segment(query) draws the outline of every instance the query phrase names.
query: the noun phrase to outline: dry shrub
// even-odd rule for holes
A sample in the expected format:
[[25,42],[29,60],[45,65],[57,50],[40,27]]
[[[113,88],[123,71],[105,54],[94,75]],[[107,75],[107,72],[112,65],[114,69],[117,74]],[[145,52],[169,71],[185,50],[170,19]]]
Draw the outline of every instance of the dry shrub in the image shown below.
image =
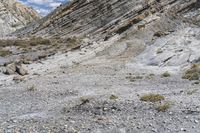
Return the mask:
[[161,101],[165,99],[165,97],[159,94],[147,94],[143,96],[139,99],[142,101],[151,102],[156,102]]
[[190,67],[192,68],[189,68],[189,69],[185,71],[184,75],[182,77],[183,79],[194,80],[199,80],[200,68],[200,64],[195,64]]

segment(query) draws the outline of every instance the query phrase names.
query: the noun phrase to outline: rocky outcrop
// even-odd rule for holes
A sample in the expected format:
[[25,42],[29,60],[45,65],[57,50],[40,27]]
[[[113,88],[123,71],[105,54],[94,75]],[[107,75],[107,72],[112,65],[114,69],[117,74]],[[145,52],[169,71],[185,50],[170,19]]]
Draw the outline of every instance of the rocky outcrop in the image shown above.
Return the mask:
[[101,55],[107,53],[111,54],[112,53],[119,54],[115,51],[121,53],[133,45],[126,44],[126,42],[141,43],[139,44],[148,48],[135,59],[140,63],[151,66],[179,66],[190,63],[198,63],[200,59],[198,48],[199,38],[200,12],[199,7],[199,0],[156,0],[108,0],[75,0],[58,8],[46,17],[42,19],[37,23],[33,23],[26,27],[21,29],[11,35],[23,36],[23,37],[28,35],[50,37],[54,37],[58,36],[60,37],[75,36],[86,37],[102,41],[106,41],[115,35],[119,35],[119,43],[115,43],[103,53],[97,54]]
[[4,74],[9,75],[18,74],[22,76],[29,74],[28,73],[28,72],[24,67],[22,64],[12,63],[10,64],[8,64],[5,69]]
[[[186,18],[186,20],[199,18],[199,14],[197,10],[196,16],[191,16],[188,11],[195,10],[198,6],[198,1],[196,0],[186,1],[188,0],[167,0],[169,1],[161,0],[136,0],[138,1],[132,0],[94,0],[74,0],[71,2],[63,5],[58,8],[53,12],[39,22],[37,23],[31,24],[25,28],[23,28],[12,35],[24,36],[29,35],[41,36],[41,35],[49,37],[54,36],[82,36],[98,34],[104,34],[102,35],[109,34],[105,37],[109,37],[113,34],[120,34],[128,29],[134,25],[139,23],[147,17],[153,14],[166,14],[166,12],[171,16],[175,15],[176,17],[180,16]],[[141,25],[137,28],[141,29],[145,26]]]
[[3,37],[8,34],[12,32],[16,31],[16,29],[19,29],[23,27],[29,23],[32,22],[37,21],[40,17],[36,11],[29,7],[23,5],[15,0],[0,0],[0,37]]

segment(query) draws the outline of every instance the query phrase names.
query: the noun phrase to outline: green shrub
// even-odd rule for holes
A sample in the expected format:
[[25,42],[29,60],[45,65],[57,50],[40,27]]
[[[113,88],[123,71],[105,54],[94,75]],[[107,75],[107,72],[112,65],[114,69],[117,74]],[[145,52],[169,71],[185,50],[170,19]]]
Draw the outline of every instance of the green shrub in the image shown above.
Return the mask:
[[169,72],[166,72],[162,74],[161,77],[164,77],[162,78],[166,77],[170,77],[171,76]]

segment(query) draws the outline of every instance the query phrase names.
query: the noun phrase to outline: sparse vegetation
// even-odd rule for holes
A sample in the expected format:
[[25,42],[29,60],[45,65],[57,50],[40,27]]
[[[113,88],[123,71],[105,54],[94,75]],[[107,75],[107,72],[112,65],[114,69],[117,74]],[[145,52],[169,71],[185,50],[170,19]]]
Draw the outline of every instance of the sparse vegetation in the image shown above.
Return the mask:
[[50,39],[46,39],[39,37],[37,38],[30,38],[29,41],[29,45],[31,46],[44,45],[51,45],[51,43]]
[[81,105],[86,104],[90,102],[90,99],[87,97],[82,97],[80,98],[81,104]]
[[156,75],[152,73],[153,74],[149,74],[149,76],[154,77]]
[[149,74],[149,75],[145,77],[148,79],[153,79],[155,76],[155,74]]
[[154,33],[154,37],[161,37],[167,34],[162,31],[156,31],[158,32]]
[[0,56],[3,57],[7,56],[12,54],[12,51],[8,50],[2,50],[4,49],[0,50]]
[[194,84],[200,84],[200,83],[199,79],[198,81],[195,81]]
[[188,95],[192,95],[198,92],[198,89],[194,89],[187,92]]
[[200,68],[200,64],[196,64],[192,65],[192,67],[190,69],[186,70],[183,76],[182,77],[183,79],[194,80],[199,80]]
[[152,102],[156,102],[161,101],[165,99],[165,97],[159,94],[147,94],[145,95],[144,95],[141,97],[140,98],[141,101]]
[[171,104],[169,103],[166,103],[162,104],[156,107],[156,110],[159,112],[164,112],[168,110],[171,106]]
[[72,49],[76,49],[78,46],[79,48],[82,41],[80,38],[74,37],[72,37],[70,38],[65,39],[66,42],[68,47]]
[[37,90],[35,86],[36,85],[31,85],[33,86],[29,86],[27,89],[27,90],[32,92]]
[[53,41],[54,42],[58,41],[54,39],[49,39],[38,37],[30,37],[32,38],[22,39],[14,39],[0,40],[0,47],[16,46],[20,47],[21,48],[26,48],[30,46],[46,45],[53,45]]
[[143,79],[143,77],[141,76],[128,76],[125,78],[130,80],[130,82],[135,82],[137,80]]
[[193,84],[197,85],[200,84],[200,81],[198,80],[193,83]]
[[111,100],[115,100],[118,99],[118,96],[114,95],[112,95],[108,98]]
[[162,78],[166,77],[170,77],[172,75],[168,72],[166,72],[161,75]]

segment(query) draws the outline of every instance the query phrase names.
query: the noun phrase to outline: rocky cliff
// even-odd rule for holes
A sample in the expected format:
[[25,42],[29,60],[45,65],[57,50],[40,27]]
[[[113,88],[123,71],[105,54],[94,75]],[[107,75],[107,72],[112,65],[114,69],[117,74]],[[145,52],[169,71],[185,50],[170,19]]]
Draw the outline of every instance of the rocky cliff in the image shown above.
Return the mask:
[[15,30],[23,27],[28,24],[28,23],[33,22],[39,19],[40,17],[37,13],[36,11],[29,7],[23,5],[15,0],[0,0],[0,37],[3,37],[8,34],[15,31]]
[[[199,41],[198,35],[199,37],[200,12],[199,8],[200,4],[199,0],[157,0],[123,0],[125,1],[117,0],[74,0],[69,3],[67,3],[59,7],[50,14],[36,23],[32,23],[26,27],[19,30],[12,34],[23,37],[28,35],[48,37],[66,37],[73,36],[86,37],[94,40],[106,41],[113,37],[119,36],[118,42],[122,42],[125,46],[127,41],[133,41],[133,43],[139,42],[140,45],[149,46],[146,51],[137,57],[137,58],[140,63],[152,66],[164,66],[168,65],[173,66],[180,66],[184,64],[198,62],[200,58],[199,56],[198,45],[195,43]],[[120,48],[115,50],[119,51]],[[114,42],[115,47],[117,47]]]
[[[123,0],[125,1],[117,0],[75,0],[71,2],[63,5],[58,8],[53,12],[46,17],[42,19],[39,23],[32,24],[27,27],[20,30],[13,35],[21,35],[21,36],[29,34],[30,35],[57,36],[55,35],[62,36],[70,35],[81,36],[91,34],[109,34],[109,35],[121,33],[126,30],[144,20],[148,17],[156,14],[161,15],[166,14],[171,17],[175,15],[175,17],[183,18],[185,17],[188,21],[192,18],[195,19],[195,18],[199,19],[198,14],[200,13],[196,10],[199,5],[197,0],[193,0],[189,1],[185,0],[167,0],[169,1],[161,0]],[[190,13],[191,11],[196,12],[191,14]],[[192,22],[197,22],[196,20]]]

